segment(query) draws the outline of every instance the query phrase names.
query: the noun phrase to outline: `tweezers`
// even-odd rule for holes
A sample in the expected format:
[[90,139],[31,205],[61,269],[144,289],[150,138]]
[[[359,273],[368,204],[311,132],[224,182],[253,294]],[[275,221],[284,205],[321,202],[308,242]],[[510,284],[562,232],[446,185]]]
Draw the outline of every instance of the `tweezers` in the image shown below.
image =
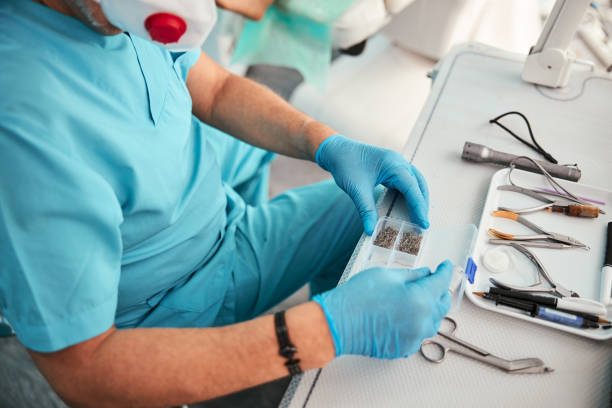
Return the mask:
[[526,235],[517,235],[501,232],[492,228],[487,231],[497,239],[490,239],[488,243],[506,245],[513,241],[521,241],[521,244],[525,246],[549,248],[557,249],[578,248],[589,250],[590,248],[585,244],[572,237],[554,232],[550,232],[543,229],[520,215],[510,211],[505,211],[494,211],[492,215],[498,217],[514,220],[524,225],[534,231],[538,232],[538,234]]

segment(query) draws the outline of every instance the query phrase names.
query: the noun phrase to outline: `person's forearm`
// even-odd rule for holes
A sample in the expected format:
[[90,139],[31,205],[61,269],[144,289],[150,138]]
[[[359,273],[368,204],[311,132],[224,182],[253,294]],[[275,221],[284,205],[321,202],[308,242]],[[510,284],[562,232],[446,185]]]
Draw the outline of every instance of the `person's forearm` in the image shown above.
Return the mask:
[[241,0],[216,0],[217,5],[222,8],[238,13],[255,20],[260,20],[264,15],[267,9],[275,0],[251,0],[247,1]]
[[272,151],[289,156],[309,160],[314,160],[317,149],[324,139],[336,133],[333,129],[311,118],[293,107],[269,89],[250,80],[236,75],[231,75],[226,80],[222,90],[215,100],[208,123],[250,144]]
[[227,133],[252,145],[289,156],[307,160],[314,160],[317,149],[324,139],[336,133],[332,128],[314,120],[307,115],[297,110],[273,92],[251,80],[228,73],[213,63],[206,55],[202,55],[199,62],[190,71],[187,83],[191,93],[193,102],[193,113],[201,120]]
[[[87,358],[82,361],[62,364],[63,376],[45,364],[44,355],[36,353],[35,360],[54,388],[72,404],[78,406],[147,407],[180,405],[205,400],[237,391],[288,375],[284,358],[278,355],[278,346],[272,316],[265,316],[250,321],[226,327],[198,329],[138,329],[116,330],[101,340]],[[300,359],[302,368],[309,369],[323,366],[334,358],[335,352],[325,317],[320,307],[313,301],[286,311],[286,319],[290,337],[298,350],[296,357]]]

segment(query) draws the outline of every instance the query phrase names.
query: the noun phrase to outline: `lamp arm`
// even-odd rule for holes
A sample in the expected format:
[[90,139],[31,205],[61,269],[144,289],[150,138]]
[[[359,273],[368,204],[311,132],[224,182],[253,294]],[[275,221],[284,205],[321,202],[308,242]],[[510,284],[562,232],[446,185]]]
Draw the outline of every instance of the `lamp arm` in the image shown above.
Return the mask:
[[526,60],[522,76],[524,81],[555,88],[567,85],[572,64],[575,60],[575,56],[568,49],[572,39],[578,28],[586,11],[592,0],[557,0],[546,22],[542,32],[535,46],[532,47]]

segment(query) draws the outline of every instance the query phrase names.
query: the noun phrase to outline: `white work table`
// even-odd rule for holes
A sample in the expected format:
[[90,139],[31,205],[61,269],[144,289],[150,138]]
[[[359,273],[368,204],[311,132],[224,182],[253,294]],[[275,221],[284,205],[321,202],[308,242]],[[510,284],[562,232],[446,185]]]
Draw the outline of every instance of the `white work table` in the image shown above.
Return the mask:
[[[483,144],[499,150],[536,157],[534,153],[487,121],[506,111],[519,110],[530,119],[537,141],[563,163],[578,163],[583,173],[580,182],[612,191],[612,80],[578,72],[571,77],[568,89],[552,91],[522,82],[520,78],[524,57],[477,44],[471,44],[454,50],[439,65],[431,93],[411,134],[404,152],[405,156],[423,172],[428,181],[431,192],[430,218],[432,225],[474,224],[478,226],[491,177],[498,168],[461,161],[461,153],[465,140]],[[282,402],[282,407],[433,407],[451,406],[488,407],[610,407],[612,378],[612,340],[596,341],[481,309],[464,299],[460,310],[452,315],[458,323],[457,336],[505,358],[538,357],[555,370],[551,374],[531,375],[510,375],[492,367],[452,353],[440,364],[429,363],[418,353],[404,360],[386,361],[353,356],[343,356],[321,370],[312,370],[293,380]],[[388,193],[379,202],[379,214],[408,218],[402,199],[393,201],[394,193]],[[359,271],[364,236],[357,246],[340,283]],[[520,135],[527,135],[521,122],[510,122]],[[608,212],[606,221],[612,221],[612,215]]]

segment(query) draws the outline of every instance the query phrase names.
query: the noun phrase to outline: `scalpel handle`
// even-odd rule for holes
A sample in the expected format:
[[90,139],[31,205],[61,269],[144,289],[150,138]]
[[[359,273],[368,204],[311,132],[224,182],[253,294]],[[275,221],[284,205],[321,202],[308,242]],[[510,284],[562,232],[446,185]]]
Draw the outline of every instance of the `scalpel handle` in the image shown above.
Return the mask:
[[564,213],[569,216],[591,218],[597,218],[599,215],[599,208],[594,206],[580,205],[574,205],[560,206],[554,205],[546,209],[552,212],[559,212]]

